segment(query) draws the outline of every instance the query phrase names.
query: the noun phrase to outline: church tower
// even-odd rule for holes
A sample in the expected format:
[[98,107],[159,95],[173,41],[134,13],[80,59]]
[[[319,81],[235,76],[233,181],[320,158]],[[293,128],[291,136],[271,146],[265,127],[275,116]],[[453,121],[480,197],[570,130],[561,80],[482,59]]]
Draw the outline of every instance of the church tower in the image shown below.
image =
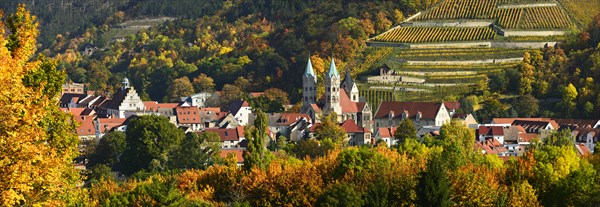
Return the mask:
[[308,105],[317,103],[316,102],[316,96],[317,78],[314,72],[310,58],[310,55],[309,55],[307,63],[306,69],[302,77],[303,87],[303,101],[304,105]]
[[356,85],[356,84],[353,80],[350,73],[350,70],[347,70],[341,87],[344,89],[346,93],[349,97],[352,102],[359,102],[359,91]]
[[332,58],[329,70],[325,78],[325,103],[324,110],[325,114],[330,114],[328,113],[335,112],[338,116],[342,116],[342,112],[340,104],[340,76],[336,68],[333,56]]

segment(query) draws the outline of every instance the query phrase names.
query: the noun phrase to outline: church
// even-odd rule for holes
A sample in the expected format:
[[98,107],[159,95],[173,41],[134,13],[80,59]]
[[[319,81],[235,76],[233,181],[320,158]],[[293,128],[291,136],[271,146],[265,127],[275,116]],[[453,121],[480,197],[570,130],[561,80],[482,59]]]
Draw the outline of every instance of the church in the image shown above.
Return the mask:
[[333,57],[328,71],[325,75],[325,93],[321,97],[317,99],[317,77],[313,69],[311,61],[309,57],[305,71],[302,76],[303,86],[303,104],[301,112],[309,115],[312,120],[320,121],[320,117],[325,116],[333,112],[338,115],[338,122],[342,123],[347,120],[353,120],[356,125],[372,130],[372,112],[371,108],[366,101],[360,100],[358,87],[352,78],[349,69],[346,73],[343,81],[341,81],[340,75],[337,70]]

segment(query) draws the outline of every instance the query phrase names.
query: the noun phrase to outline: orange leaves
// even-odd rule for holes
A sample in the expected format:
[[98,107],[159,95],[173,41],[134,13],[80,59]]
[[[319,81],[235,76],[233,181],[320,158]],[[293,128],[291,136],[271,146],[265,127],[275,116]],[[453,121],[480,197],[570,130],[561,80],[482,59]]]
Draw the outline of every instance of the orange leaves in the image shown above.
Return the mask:
[[500,185],[495,175],[491,170],[484,166],[476,166],[471,164],[464,166],[450,174],[451,181],[453,190],[452,199],[458,206],[493,206],[496,201]]

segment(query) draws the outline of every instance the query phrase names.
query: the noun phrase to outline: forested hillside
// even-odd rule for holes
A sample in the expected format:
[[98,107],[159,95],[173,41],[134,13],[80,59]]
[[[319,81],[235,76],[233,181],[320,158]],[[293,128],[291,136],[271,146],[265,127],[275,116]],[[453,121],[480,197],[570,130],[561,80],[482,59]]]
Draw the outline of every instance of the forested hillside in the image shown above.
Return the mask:
[[[101,13],[105,20],[98,19],[81,25],[82,32],[77,35],[59,35],[46,41],[51,43],[43,53],[63,60],[60,68],[65,69],[72,81],[89,83],[89,89],[110,92],[124,76],[128,77],[145,100],[168,101],[167,95],[174,97],[190,94],[167,94],[168,87],[178,79],[181,87],[209,90],[226,88],[231,93],[242,91],[260,91],[274,87],[282,89],[290,94],[293,101],[298,99],[300,85],[298,77],[310,52],[317,71],[322,72],[333,54],[342,69],[346,63],[364,58],[362,52],[367,38],[384,31],[403,20],[404,16],[427,7],[435,1],[292,1],[261,1],[237,0],[215,4],[198,2],[191,6],[189,1],[178,1],[168,4],[163,1],[131,1],[116,3],[112,14]],[[151,27],[121,39],[106,39],[106,35],[121,28],[116,26],[129,20],[157,16],[167,16],[179,18],[156,27]],[[93,54],[85,53],[83,47],[89,43],[98,48]],[[217,88],[204,88],[201,83],[212,79]],[[32,13],[44,8],[35,6]],[[50,19],[59,17],[41,17],[40,19]],[[201,15],[203,11],[207,11],[206,15]]]

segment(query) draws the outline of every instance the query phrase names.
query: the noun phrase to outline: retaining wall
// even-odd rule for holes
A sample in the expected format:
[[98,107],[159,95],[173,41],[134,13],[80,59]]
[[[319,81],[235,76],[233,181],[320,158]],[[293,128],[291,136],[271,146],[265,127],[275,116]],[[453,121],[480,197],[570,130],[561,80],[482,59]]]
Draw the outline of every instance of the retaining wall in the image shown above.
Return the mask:
[[409,22],[401,24],[402,26],[423,27],[485,27],[490,26],[494,22],[491,20],[487,21],[450,21],[446,22],[434,21],[421,21]]
[[510,5],[503,5],[496,7],[499,9],[506,9],[523,8],[542,7],[548,7],[559,6],[555,3],[532,3],[530,4]]
[[406,64],[411,65],[460,65],[481,64],[490,64],[501,63],[518,62],[523,60],[520,56],[519,58],[515,58],[495,59],[475,60],[461,61],[407,61]]
[[561,36],[566,34],[566,32],[564,31],[554,30],[556,31],[533,31],[513,30],[503,30],[503,36],[507,37],[514,36]]

